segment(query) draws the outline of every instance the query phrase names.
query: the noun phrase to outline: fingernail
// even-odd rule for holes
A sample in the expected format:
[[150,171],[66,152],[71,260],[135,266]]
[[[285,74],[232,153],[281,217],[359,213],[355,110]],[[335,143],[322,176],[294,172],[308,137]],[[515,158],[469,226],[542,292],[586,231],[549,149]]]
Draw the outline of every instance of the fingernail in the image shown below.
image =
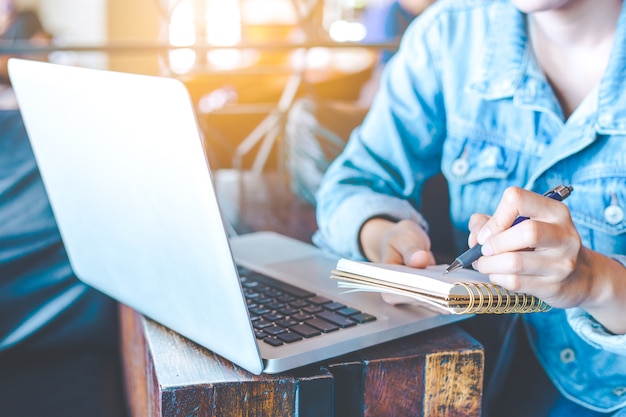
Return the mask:
[[484,256],[488,256],[493,255],[493,251],[490,245],[488,244],[483,244],[481,250],[481,252]]
[[477,237],[477,240],[479,244],[484,244],[490,238],[492,234],[490,229],[486,227],[484,227],[479,233]]

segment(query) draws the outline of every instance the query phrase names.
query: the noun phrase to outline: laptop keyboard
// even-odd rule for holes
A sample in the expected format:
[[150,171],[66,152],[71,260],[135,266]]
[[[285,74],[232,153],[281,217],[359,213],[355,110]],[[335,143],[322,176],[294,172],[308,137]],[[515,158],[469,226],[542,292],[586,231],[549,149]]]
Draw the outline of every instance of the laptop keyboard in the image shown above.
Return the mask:
[[287,343],[291,343],[358,325],[374,321],[376,317],[301,288],[293,286],[257,272],[239,266],[239,273],[256,337],[272,346],[280,346]]

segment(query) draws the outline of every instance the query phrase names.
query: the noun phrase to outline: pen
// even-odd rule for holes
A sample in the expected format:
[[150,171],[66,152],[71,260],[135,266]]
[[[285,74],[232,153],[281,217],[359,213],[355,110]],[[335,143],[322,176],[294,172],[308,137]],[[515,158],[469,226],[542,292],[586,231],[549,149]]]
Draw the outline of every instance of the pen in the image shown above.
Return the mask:
[[[471,264],[482,256],[482,245],[477,244],[456,258],[452,264],[447,268],[444,274],[446,274]],[[570,195],[573,190],[571,185],[563,186],[565,185],[560,185],[543,194],[544,196],[558,201],[562,201]],[[512,227],[523,221],[528,219],[528,217],[518,216],[513,223],[511,227]]]

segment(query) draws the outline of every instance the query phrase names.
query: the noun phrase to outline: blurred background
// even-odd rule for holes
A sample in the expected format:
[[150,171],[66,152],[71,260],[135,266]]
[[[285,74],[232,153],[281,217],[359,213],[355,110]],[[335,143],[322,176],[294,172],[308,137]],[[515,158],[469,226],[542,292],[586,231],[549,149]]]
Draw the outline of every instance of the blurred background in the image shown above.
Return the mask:
[[[0,44],[0,53],[21,54],[35,51],[50,61],[65,64],[179,78],[187,87],[194,104],[212,168],[235,168],[263,170],[284,168],[284,138],[287,118],[295,102],[303,98],[316,102],[356,103],[359,108],[367,107],[367,88],[386,53],[392,53],[397,46],[400,30],[389,19],[398,2],[391,0],[13,0],[14,11],[29,10],[37,14],[50,42],[26,45],[22,42],[5,39]],[[362,111],[355,118],[360,120]]]

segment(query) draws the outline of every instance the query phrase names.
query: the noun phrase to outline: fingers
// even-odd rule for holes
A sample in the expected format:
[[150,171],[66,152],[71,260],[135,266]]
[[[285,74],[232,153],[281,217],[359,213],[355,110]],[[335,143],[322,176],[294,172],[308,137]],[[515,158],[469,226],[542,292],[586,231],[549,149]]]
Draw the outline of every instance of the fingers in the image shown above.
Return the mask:
[[483,244],[482,253],[488,256],[501,253],[532,249],[539,249],[543,247],[555,246],[560,241],[555,237],[559,235],[556,232],[558,228],[552,225],[533,220],[527,220],[511,228],[507,229],[500,233],[490,237]]
[[398,234],[390,242],[391,246],[401,254],[402,258],[402,263],[408,266],[418,268],[422,268],[434,264],[434,257],[430,249],[430,239],[424,229],[415,223],[408,221],[403,221],[398,223]]
[[[495,212],[482,226],[476,238],[477,242],[483,245],[483,254],[488,255],[529,248],[556,247],[564,245],[569,241],[576,238],[577,234],[574,227],[567,207],[560,202],[517,187],[511,187],[506,190]],[[478,216],[470,225],[473,235],[485,217]],[[518,221],[521,216],[525,221]]]
[[434,265],[435,261],[434,256],[431,251],[422,249],[420,245],[412,245],[400,247],[392,245],[385,247],[381,261],[382,263],[397,264],[402,264],[416,268],[423,268],[429,265]]
[[[435,264],[434,256],[430,250],[430,240],[427,234],[420,226],[413,222],[404,220],[397,223],[386,231],[382,240],[381,259],[381,263],[402,264],[416,268],[423,268],[429,265]],[[392,305],[405,304],[415,304],[416,300],[412,298],[405,296],[393,294],[381,293],[382,297],[384,301]]]
[[[365,224],[361,230],[360,241],[366,255],[371,261],[393,264],[402,264],[417,268],[422,268],[435,263],[435,258],[430,249],[430,239],[424,229],[414,222],[406,220],[394,223],[384,219],[372,219]],[[383,293],[382,297],[384,301],[392,305],[403,304],[412,304],[417,301],[409,297]]]
[[405,255],[404,260],[404,264],[411,267],[418,268],[424,268],[429,265],[435,265],[435,260],[434,256],[432,252],[428,250],[414,249],[416,250],[408,251],[408,255]]
[[[511,187],[506,190],[495,212],[490,218],[483,215],[473,216],[470,222],[470,243],[474,240],[482,244],[482,256],[474,263],[474,267],[483,273],[488,274],[493,282],[511,291],[525,292],[538,295],[552,296],[563,293],[562,288],[570,279],[575,269],[581,246],[581,240],[573,224],[567,206],[559,202],[517,187]],[[515,222],[521,216],[527,220]]]
[[471,247],[475,246],[478,243],[477,238],[478,234],[483,227],[489,219],[489,216],[482,214],[474,214],[470,217],[469,224],[469,228],[470,234],[468,238],[468,246]]
[[544,275],[546,270],[545,263],[549,261],[543,258],[541,254],[533,253],[526,251],[517,251],[513,252],[507,252],[491,256],[484,256],[477,261],[476,265],[482,273],[493,275],[512,275],[521,276],[519,275],[535,276]]
[[[520,215],[520,211],[519,211],[524,190],[517,187],[510,187],[505,190],[496,210],[488,221],[483,226],[479,232],[477,237],[478,243],[483,244],[492,236],[509,229],[516,219]],[[525,215],[529,218],[528,214]]]
[[397,264],[399,265],[404,264],[404,259],[401,253],[393,247],[388,246],[384,246],[381,252],[381,257],[380,262],[390,264]]
[[408,220],[404,220],[397,223],[387,231],[381,240],[381,262],[385,263],[402,264],[414,267],[424,267],[434,263],[434,257],[430,251],[430,239],[424,230],[417,224]]
[[491,282],[510,291],[535,295],[554,307],[569,307],[577,304],[581,297],[589,292],[584,289],[579,290],[580,286],[588,285],[581,279],[576,279],[577,271],[582,271],[577,262],[580,246],[569,244],[561,246],[522,251],[505,252],[490,256],[483,256],[473,266],[483,273],[488,274]]
[[[488,221],[484,224],[477,237],[478,243],[483,244],[493,236],[511,228],[512,226],[520,216],[548,223],[557,223],[569,217],[569,212],[566,206],[560,202],[545,197],[536,193],[516,187],[509,187],[505,191],[499,204],[496,210]],[[522,224],[520,222],[516,227]]]

